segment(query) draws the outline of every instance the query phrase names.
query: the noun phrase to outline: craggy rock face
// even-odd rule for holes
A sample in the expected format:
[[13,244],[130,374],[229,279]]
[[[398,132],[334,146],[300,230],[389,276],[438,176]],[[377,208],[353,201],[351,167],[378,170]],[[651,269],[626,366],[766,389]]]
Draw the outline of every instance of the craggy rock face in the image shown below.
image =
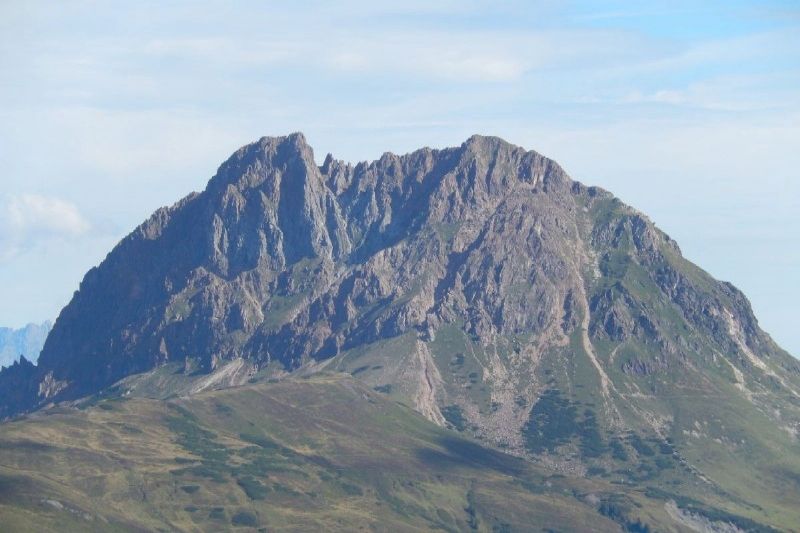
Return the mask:
[[[577,450],[602,462],[637,453],[625,436],[635,434],[670,443],[698,431],[685,413],[693,394],[731,398],[787,435],[798,434],[799,365],[759,329],[746,298],[730,284],[719,282],[681,257],[679,247],[646,218],[605,191],[572,181],[554,161],[492,137],[472,137],[459,147],[440,150],[422,149],[404,156],[386,154],[376,161],[353,166],[328,156],[320,168],[301,133],[285,137],[264,138],[237,151],[209,182],[206,190],[159,211],[127,237],[86,278],[57,321],[35,368],[19,364],[0,375],[0,417],[96,392],[124,378],[174,364],[216,386],[236,384],[251,376],[322,369],[347,371],[379,390],[411,405],[435,422],[461,429],[520,455],[532,454],[566,469],[583,469],[585,464],[568,459]],[[726,428],[748,425],[730,419]]]

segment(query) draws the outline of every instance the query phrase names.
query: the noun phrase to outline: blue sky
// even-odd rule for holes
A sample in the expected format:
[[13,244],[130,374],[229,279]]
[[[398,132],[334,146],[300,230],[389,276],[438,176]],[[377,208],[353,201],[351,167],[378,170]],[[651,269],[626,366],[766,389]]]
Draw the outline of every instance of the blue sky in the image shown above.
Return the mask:
[[734,283],[748,294],[763,327],[793,354],[800,355],[797,303],[800,298],[800,11],[797,2],[687,1],[656,2],[454,1],[430,2],[411,0],[397,3],[360,1],[330,2],[3,2],[0,6],[0,234],[0,325],[15,326],[56,317],[87,269],[99,262],[117,241],[157,208],[203,187],[216,168],[237,147],[262,136],[303,130],[320,160],[329,152],[352,161],[375,159],[385,151],[406,152],[419,147],[457,145],[473,133],[493,134],[557,159],[575,179],[606,188],[645,213],[681,244],[684,254],[717,277]]

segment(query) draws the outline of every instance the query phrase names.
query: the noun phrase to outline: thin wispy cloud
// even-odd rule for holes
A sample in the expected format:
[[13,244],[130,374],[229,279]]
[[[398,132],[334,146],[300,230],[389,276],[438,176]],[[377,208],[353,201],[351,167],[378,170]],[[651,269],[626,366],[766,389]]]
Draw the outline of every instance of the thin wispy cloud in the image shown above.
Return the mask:
[[610,56],[624,58],[638,55],[637,36],[595,30],[575,31],[493,31],[457,30],[437,31],[405,28],[363,29],[342,28],[326,31],[310,31],[301,35],[290,32],[274,32],[267,40],[262,35],[199,39],[189,38],[157,39],[146,43],[143,53],[162,60],[179,60],[205,64],[210,68],[232,71],[242,68],[290,67],[298,71],[329,70],[328,74],[339,72],[348,75],[368,76],[376,73],[391,79],[413,75],[417,81],[426,79],[459,82],[507,82],[518,80],[522,75],[542,68],[563,67],[567,64],[594,64],[607,62]]
[[8,261],[24,250],[32,248],[50,239],[73,239],[90,231],[91,225],[74,204],[59,198],[32,194],[22,194],[6,197],[0,206],[0,260]]

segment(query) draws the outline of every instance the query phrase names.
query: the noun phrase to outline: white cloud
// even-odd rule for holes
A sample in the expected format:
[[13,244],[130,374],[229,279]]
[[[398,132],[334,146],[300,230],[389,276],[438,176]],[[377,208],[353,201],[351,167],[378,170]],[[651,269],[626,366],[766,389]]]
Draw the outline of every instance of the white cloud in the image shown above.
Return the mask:
[[[210,38],[191,38],[175,37],[154,39],[144,44],[144,57],[161,61],[178,61],[242,75],[242,68],[253,74],[272,68],[287,68],[330,74],[389,77],[444,82],[511,82],[521,79],[523,75],[544,68],[584,65],[603,66],[611,56],[613,64],[622,59],[647,59],[641,37],[612,30],[437,30],[387,26],[375,28],[345,26],[333,29],[312,20],[308,23],[311,29],[301,35],[278,27],[266,37],[262,33]],[[113,64],[115,59],[109,56],[108,61]],[[95,72],[102,79],[103,72]]]
[[0,260],[6,260],[15,256],[21,251],[44,241],[52,239],[72,239],[87,233],[91,226],[75,205],[60,198],[31,194],[9,196],[0,207]]

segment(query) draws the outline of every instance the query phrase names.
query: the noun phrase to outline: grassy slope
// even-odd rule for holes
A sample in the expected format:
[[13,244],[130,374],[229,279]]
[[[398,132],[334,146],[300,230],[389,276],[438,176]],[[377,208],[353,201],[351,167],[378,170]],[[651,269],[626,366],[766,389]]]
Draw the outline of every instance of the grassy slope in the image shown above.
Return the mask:
[[681,530],[668,521],[663,501],[604,482],[554,476],[523,461],[480,446],[452,432],[437,427],[409,409],[392,402],[349,378],[324,374],[310,379],[251,385],[167,401],[141,399],[106,400],[84,410],[54,410],[3,425],[0,434],[0,520],[8,531],[87,530],[218,530],[222,528],[350,531],[360,529],[379,531],[442,530],[447,531],[616,530],[641,520],[662,530]]
[[[702,501],[707,505],[787,530],[796,530],[800,521],[797,498],[800,493],[800,455],[797,441],[786,429],[800,413],[797,399],[786,390],[778,388],[759,369],[748,366],[743,354],[731,352],[722,353],[706,332],[698,331],[683,315],[680,308],[660,291],[645,269],[634,258],[633,238],[629,229],[619,237],[615,249],[601,258],[600,267],[604,274],[593,289],[597,292],[614,286],[624,288],[640,308],[652,318],[665,338],[686,343],[680,350],[688,358],[682,363],[674,357],[665,368],[658,368],[649,375],[624,374],[620,369],[626,360],[637,358],[652,362],[664,356],[660,345],[632,339],[619,343],[596,344],[618,390],[646,394],[625,394],[620,404],[635,404],[642,412],[657,414],[670,421],[667,436],[684,465],[688,464],[703,474],[705,482],[687,472],[670,480],[665,475],[676,471],[674,466],[659,470],[659,475],[647,480],[649,484]],[[667,246],[662,246],[663,261],[679,272],[704,294],[719,297],[729,309],[735,306],[720,291],[718,282]],[[599,226],[604,219],[620,223],[632,214],[614,202],[607,205],[600,202],[592,216]],[[797,378],[780,369],[781,353],[773,353],[763,361],[789,382]],[[755,399],[748,399],[735,385],[732,365],[737,365]],[[653,435],[645,421],[629,415],[627,424],[643,436]],[[616,350],[615,364],[608,364],[610,354]]]

